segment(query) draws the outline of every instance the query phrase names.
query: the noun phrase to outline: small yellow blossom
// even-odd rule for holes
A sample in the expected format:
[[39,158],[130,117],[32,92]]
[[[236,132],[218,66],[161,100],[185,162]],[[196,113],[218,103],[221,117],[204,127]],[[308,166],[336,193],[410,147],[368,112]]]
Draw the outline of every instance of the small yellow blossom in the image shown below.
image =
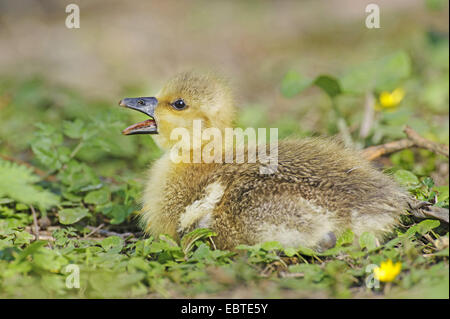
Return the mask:
[[382,282],[389,282],[393,281],[400,272],[401,270],[401,264],[402,263],[398,262],[395,264],[393,264],[392,260],[388,259],[387,261],[381,263],[380,267],[375,268],[374,271],[374,275],[376,279]]
[[391,92],[384,91],[380,93],[379,99],[379,103],[377,103],[377,109],[391,109],[396,107],[403,99],[405,95],[405,91],[401,88],[397,88]]

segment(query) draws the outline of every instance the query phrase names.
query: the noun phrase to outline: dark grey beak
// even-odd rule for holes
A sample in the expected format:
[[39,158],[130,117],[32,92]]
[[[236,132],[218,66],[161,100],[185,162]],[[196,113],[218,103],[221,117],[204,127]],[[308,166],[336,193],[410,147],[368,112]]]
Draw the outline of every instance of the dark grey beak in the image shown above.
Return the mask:
[[154,112],[157,105],[159,101],[154,97],[139,97],[137,98],[126,98],[122,99],[119,103],[120,106],[136,110],[145,114],[150,117],[150,119],[140,122],[129,127],[122,131],[123,135],[146,134],[158,134],[156,122],[154,116]]

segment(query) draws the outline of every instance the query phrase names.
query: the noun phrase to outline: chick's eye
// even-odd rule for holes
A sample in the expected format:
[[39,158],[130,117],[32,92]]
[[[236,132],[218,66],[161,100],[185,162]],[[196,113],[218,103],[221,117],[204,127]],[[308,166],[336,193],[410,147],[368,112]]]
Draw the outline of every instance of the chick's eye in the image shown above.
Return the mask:
[[140,105],[144,105],[145,104],[143,100],[138,100],[138,104]]
[[179,99],[172,103],[172,105],[173,107],[178,110],[182,110],[182,109],[186,108],[186,104],[185,103],[182,99]]

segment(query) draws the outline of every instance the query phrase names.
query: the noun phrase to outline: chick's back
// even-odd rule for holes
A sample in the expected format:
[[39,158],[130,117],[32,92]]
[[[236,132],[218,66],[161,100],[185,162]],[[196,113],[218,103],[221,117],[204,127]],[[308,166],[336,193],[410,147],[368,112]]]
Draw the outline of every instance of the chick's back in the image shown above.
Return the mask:
[[302,245],[313,248],[320,248],[321,242],[331,236],[338,236],[347,229],[351,229],[357,236],[366,231],[371,231],[380,238],[391,230],[398,221],[399,216],[406,209],[408,196],[390,177],[377,170],[353,151],[346,149],[332,139],[310,138],[309,139],[280,141],[278,147],[278,162],[277,171],[272,174],[260,174],[261,163],[225,164],[216,166],[211,181],[223,187],[223,195],[213,211],[214,222],[209,225],[218,232],[218,240],[221,246],[228,248],[241,243],[253,244],[264,241],[276,240],[288,246]]

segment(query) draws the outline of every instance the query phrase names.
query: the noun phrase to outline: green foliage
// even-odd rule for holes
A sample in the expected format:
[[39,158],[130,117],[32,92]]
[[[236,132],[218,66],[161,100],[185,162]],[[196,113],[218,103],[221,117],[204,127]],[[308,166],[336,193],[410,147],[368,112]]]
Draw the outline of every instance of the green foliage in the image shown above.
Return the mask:
[[324,91],[332,98],[336,97],[337,96],[342,93],[342,91],[339,83],[338,80],[330,76],[325,75],[321,75],[314,80],[314,84],[319,87]]
[[361,248],[362,249],[366,248],[369,251],[374,250],[377,246],[375,235],[369,232],[364,232],[359,238],[359,244]]
[[403,186],[407,187],[411,187],[416,186],[419,184],[419,180],[416,175],[406,170],[399,170],[395,172],[394,176],[398,183]]
[[34,175],[31,169],[24,166],[9,162],[0,160],[0,198],[4,197],[8,197],[20,203],[35,205],[39,206],[42,209],[46,209],[59,203],[58,196],[47,190],[43,189],[35,184],[40,180],[36,175]]
[[83,208],[78,207],[76,208],[68,208],[60,210],[58,214],[60,224],[68,225],[73,224],[77,222],[88,215],[88,210]]
[[409,57],[406,53],[401,51],[387,56],[375,61],[359,66],[351,71],[347,72],[338,79],[328,75],[320,75],[313,80],[301,76],[298,72],[290,71],[286,74],[282,81],[281,90],[284,96],[288,97],[292,97],[298,94],[313,84],[319,87],[327,93],[332,98],[342,93],[363,94],[367,92],[375,91],[392,90],[396,88],[399,83],[407,78],[411,73],[411,62]]
[[344,92],[362,94],[372,91],[391,91],[394,89],[411,74],[411,63],[410,58],[405,52],[401,51],[386,56],[374,61],[361,65],[354,69],[345,73],[340,79],[341,84]]
[[210,237],[216,236],[216,234],[207,229],[200,228],[191,232],[183,237],[180,244],[185,255],[193,249],[194,245],[195,242],[201,239],[208,238],[212,238]]
[[[397,287],[420,287],[426,291],[441,281],[448,279],[448,247],[436,245],[425,238],[448,238],[448,233],[442,231],[439,221],[426,220],[402,230],[381,246],[372,233],[365,233],[356,240],[352,231],[345,231],[338,239],[335,247],[320,253],[304,247],[284,247],[278,242],[266,242],[252,246],[240,245],[235,252],[214,249],[214,233],[207,229],[197,229],[185,235],[179,244],[168,236],[162,236],[156,240],[152,238],[124,238],[114,235],[99,240],[87,238],[83,227],[64,227],[56,229],[51,235],[52,241],[42,240],[36,242],[30,233],[24,230],[22,225],[29,225],[33,222],[26,218],[22,224],[0,224],[0,297],[86,297],[90,298],[135,297],[147,296],[168,298],[181,295],[189,297],[199,294],[220,294],[230,289],[239,289],[250,281],[255,283],[255,294],[263,282],[269,280],[283,290],[319,292],[329,297],[350,297],[356,287],[363,285],[367,275],[366,266],[372,263],[378,264],[386,259],[401,260],[403,270],[395,282]],[[107,191],[103,188],[86,192],[77,204],[84,203],[95,209],[91,212],[80,207],[62,209],[57,212],[60,223],[79,224],[86,220],[88,215],[96,212],[98,207],[102,207],[109,195],[113,200],[121,191],[133,197],[133,191],[127,188],[118,190]],[[82,289],[66,287],[69,265],[76,265],[80,270],[80,284]],[[2,206],[0,222],[21,217],[9,214],[15,210]],[[413,190],[424,193],[436,190],[433,182],[423,179],[422,188]],[[436,297],[448,297],[444,286],[433,290]],[[448,188],[446,193],[439,188],[442,199],[448,201]],[[392,298],[408,290],[394,291]],[[424,259],[421,254],[431,254],[432,258]]]
[[[448,114],[448,40],[429,33],[429,42],[424,45],[425,52],[420,53],[423,61],[405,51],[392,52],[378,58],[358,64],[351,68],[340,72],[337,76],[325,74],[320,74],[315,77],[304,76],[301,71],[293,70],[287,71],[281,82],[281,92],[285,97],[290,98],[299,95],[307,97],[306,93],[302,95],[303,91],[312,86],[318,87],[332,99],[323,108],[334,115],[323,119],[329,130],[324,134],[332,134],[341,133],[347,144],[359,147],[368,146],[395,139],[404,138],[403,128],[405,124],[410,125],[421,134],[433,140],[448,143],[448,121],[443,122],[447,129],[438,126],[432,118],[433,114]],[[361,137],[358,129],[350,129],[350,127],[361,127],[365,111],[363,105],[368,103],[368,96],[374,96],[373,107],[375,109],[368,136]],[[393,92],[397,89],[406,94],[390,106],[380,106],[381,95]],[[430,159],[426,166],[416,166],[416,173],[423,175],[429,174],[435,161]],[[424,64],[433,66],[433,71],[429,72],[422,68]],[[283,136],[288,136],[289,132],[283,132]],[[308,135],[305,131],[301,135]]]
[[297,72],[293,71],[289,71],[284,77],[282,81],[281,87],[281,91],[284,96],[290,98],[300,93],[312,85],[315,85],[323,90],[327,94],[332,98],[336,97],[338,95],[342,92],[338,80],[331,76],[327,75],[321,75],[314,79],[305,78]]
[[289,98],[294,96],[298,94],[310,86],[313,82],[309,79],[304,77],[297,72],[293,71],[289,71],[284,77],[281,83],[281,91],[283,95]]

